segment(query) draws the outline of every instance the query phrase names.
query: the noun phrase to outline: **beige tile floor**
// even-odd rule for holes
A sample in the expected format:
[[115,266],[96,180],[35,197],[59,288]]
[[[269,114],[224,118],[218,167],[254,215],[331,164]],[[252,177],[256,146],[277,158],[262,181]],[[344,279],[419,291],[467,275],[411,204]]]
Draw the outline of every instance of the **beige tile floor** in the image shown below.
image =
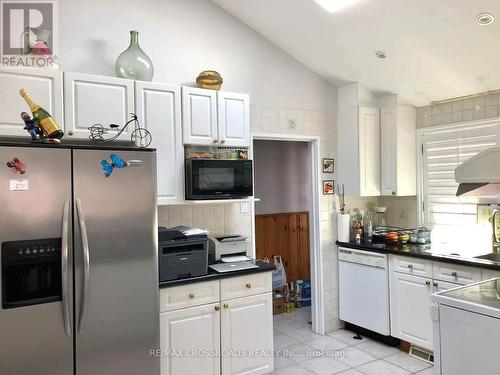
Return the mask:
[[310,308],[302,308],[291,314],[282,314],[274,316],[275,370],[272,374],[281,375],[405,375],[411,374],[426,375],[432,375],[433,371],[432,366],[422,361],[410,357],[407,353],[365,337],[360,341],[353,339],[354,334],[346,330],[340,330],[325,336],[318,335],[312,332],[310,323],[311,319]]

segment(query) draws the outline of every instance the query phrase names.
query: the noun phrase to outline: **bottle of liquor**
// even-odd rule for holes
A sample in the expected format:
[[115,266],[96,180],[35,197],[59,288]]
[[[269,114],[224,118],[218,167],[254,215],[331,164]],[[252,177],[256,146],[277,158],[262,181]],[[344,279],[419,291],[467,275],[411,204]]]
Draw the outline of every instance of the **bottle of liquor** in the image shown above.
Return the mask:
[[29,94],[25,89],[21,89],[20,94],[25,100],[30,108],[35,120],[42,131],[47,138],[53,138],[58,139],[62,138],[64,134],[57,124],[48,112],[39,105],[34,102]]

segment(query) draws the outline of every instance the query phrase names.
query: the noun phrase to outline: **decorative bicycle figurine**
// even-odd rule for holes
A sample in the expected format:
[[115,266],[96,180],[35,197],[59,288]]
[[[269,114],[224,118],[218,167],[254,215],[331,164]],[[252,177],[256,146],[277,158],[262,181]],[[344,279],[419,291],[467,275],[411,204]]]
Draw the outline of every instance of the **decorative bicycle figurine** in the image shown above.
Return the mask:
[[109,130],[119,129],[119,124],[110,124],[109,127],[111,129],[107,129],[101,124],[95,124],[88,128],[90,132],[89,139],[95,142],[100,143],[108,143],[114,141],[119,138],[121,134],[125,131],[130,124],[133,123],[134,129],[131,133],[131,141],[135,147],[143,148],[147,147],[151,144],[152,140],[152,136],[150,132],[146,129],[140,126],[139,122],[135,113],[131,113],[131,118],[117,133],[113,135],[108,138],[105,138],[104,135],[109,133]]

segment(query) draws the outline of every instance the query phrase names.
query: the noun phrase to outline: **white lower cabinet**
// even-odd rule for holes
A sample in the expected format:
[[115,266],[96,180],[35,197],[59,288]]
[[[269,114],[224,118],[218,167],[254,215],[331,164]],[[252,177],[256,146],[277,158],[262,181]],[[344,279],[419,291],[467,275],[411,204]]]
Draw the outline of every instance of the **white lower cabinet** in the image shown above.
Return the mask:
[[269,373],[273,371],[273,333],[272,310],[272,293],[265,294],[225,301],[223,304],[221,330],[221,343],[222,353],[228,353],[222,357],[222,375],[238,375],[249,374],[256,375]]
[[391,326],[392,336],[429,350],[433,350],[433,330],[430,307],[433,290],[432,279],[394,272],[392,276],[391,311]]
[[[254,375],[267,374],[273,372],[273,328],[271,272],[229,278],[219,281],[209,281],[160,289],[160,299],[161,361],[161,375],[168,375]],[[234,284],[234,290],[244,281],[245,295],[244,297],[221,300],[224,294],[219,292],[223,283],[227,289],[229,284]],[[269,285],[264,292],[258,288],[253,289],[253,283]],[[192,304],[206,303],[198,306],[187,305]],[[255,279],[262,278],[262,282]]]
[[161,362],[161,375],[197,375],[201,374],[212,375],[220,375],[220,359],[217,355],[220,343],[220,307],[218,303],[173,311],[160,314],[161,340],[162,357]]

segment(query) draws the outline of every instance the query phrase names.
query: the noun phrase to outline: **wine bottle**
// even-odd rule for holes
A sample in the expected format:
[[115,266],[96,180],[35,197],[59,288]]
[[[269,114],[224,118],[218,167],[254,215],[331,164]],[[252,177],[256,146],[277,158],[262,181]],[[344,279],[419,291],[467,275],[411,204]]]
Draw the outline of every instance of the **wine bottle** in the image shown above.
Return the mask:
[[39,105],[34,102],[29,94],[25,89],[21,89],[20,94],[24,99],[27,103],[32,113],[35,120],[42,131],[47,138],[54,138],[58,139],[62,138],[64,134],[57,124],[48,112]]

